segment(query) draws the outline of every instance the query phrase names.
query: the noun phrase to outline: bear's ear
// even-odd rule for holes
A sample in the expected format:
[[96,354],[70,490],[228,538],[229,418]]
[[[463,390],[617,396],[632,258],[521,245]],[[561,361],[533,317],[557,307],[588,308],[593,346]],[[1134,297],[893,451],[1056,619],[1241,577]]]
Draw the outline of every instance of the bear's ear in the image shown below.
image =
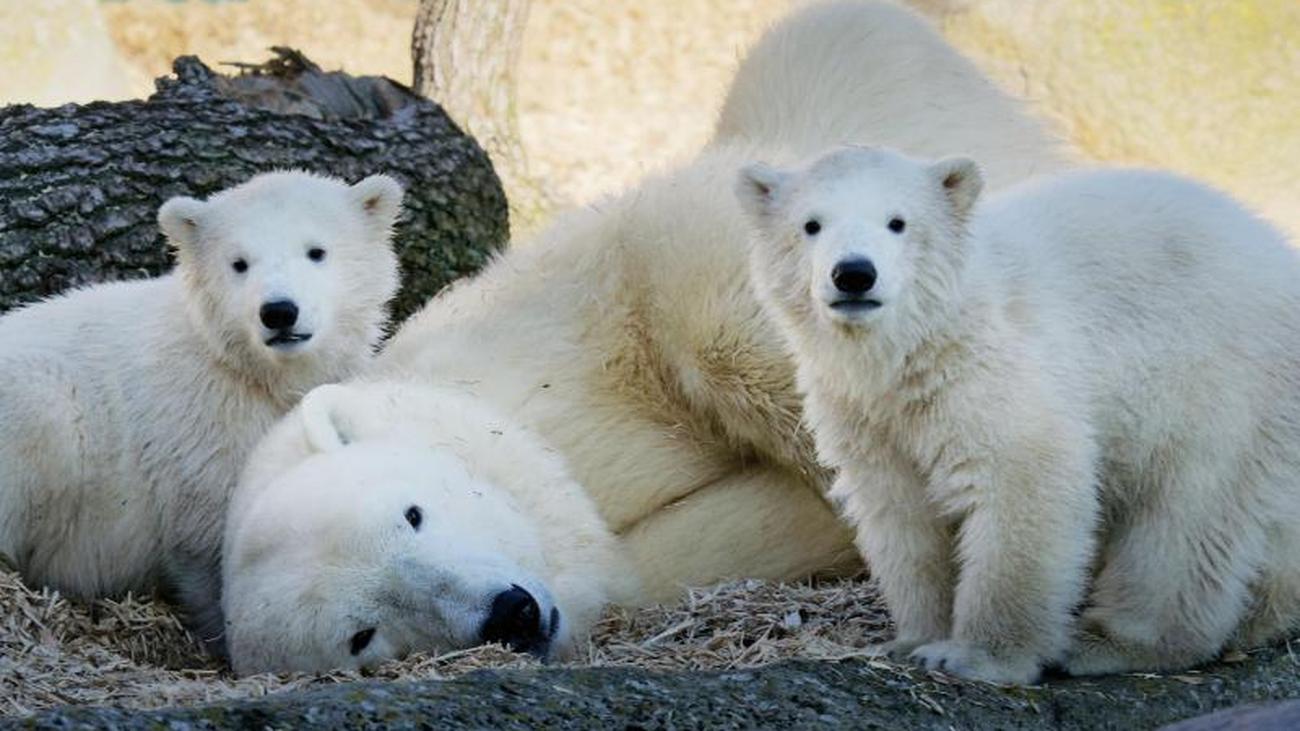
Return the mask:
[[777,200],[790,174],[761,162],[755,162],[744,167],[740,170],[735,188],[735,192],[743,208],[755,221],[764,222],[769,219],[775,210]]
[[367,177],[351,186],[352,195],[368,220],[380,227],[386,229],[394,223],[400,210],[404,194],[403,187],[392,177],[380,174]]
[[300,416],[307,442],[314,452],[329,452],[347,445],[350,440],[346,427],[342,422],[340,407],[347,396],[347,388],[337,384],[326,384],[313,389],[303,398],[300,408]]
[[982,175],[978,166],[973,160],[963,157],[951,157],[937,161],[930,166],[929,171],[932,178],[937,181],[959,217],[965,217],[978,198],[983,186]]
[[206,204],[194,198],[183,196],[176,196],[165,202],[158,211],[158,225],[174,249],[194,245]]

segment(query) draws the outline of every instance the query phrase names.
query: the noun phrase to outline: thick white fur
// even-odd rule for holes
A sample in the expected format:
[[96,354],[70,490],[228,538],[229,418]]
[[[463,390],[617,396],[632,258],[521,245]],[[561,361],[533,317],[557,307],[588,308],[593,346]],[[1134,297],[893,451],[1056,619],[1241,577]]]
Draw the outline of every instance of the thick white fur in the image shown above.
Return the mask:
[[[0,320],[0,548],[28,580],[82,599],[152,589],[160,580],[171,583],[195,612],[214,608],[221,530],[228,495],[247,454],[264,432],[312,386],[354,374],[373,352],[396,281],[396,261],[387,239],[403,193],[395,181],[379,175],[351,186],[307,173],[265,173],[205,201],[174,197],[160,209],[159,222],[177,253],[176,271],[162,278],[89,287],[10,313]],[[298,331],[314,333],[310,341],[285,348],[267,347],[258,312],[264,300],[292,298],[300,308]],[[318,264],[306,256],[311,245],[326,249],[326,259]],[[250,265],[246,273],[235,274],[231,263],[241,257]]]
[[[425,387],[406,382],[373,382],[319,387],[261,443],[232,503],[225,547],[225,612],[228,644],[237,673],[370,665],[417,649],[476,645],[494,595],[516,584],[538,598],[543,618],[555,607],[561,620],[550,652],[564,657],[573,648],[573,627],[588,628],[606,603],[636,596],[634,577],[586,492],[568,473],[563,460],[534,435],[457,387]],[[367,627],[377,630],[365,652],[350,654],[348,638]],[[402,514],[417,505],[425,517],[414,531]]]
[[1001,91],[920,16],[891,3],[831,2],[812,5],[772,29],[757,43],[739,69],[715,126],[714,144],[744,142],[768,147],[774,140],[798,161],[838,144],[882,143],[923,157],[940,157],[960,152],[977,153],[985,163],[990,184],[996,189],[1034,175],[1060,170],[1066,164],[1067,150],[1039,121],[1025,113],[1024,104]]
[[[979,80],[969,65],[931,41],[935,32],[890,4],[837,2],[832,18],[821,7],[798,12],[771,32],[809,47],[831,44],[844,49],[843,56],[788,54],[785,45],[761,42],[742,64],[731,98],[760,94],[768,104],[727,125],[728,134],[680,169],[650,177],[628,193],[561,216],[535,242],[510,250],[472,280],[459,282],[405,324],[380,356],[372,376],[412,383],[453,384],[521,423],[559,451],[629,555],[641,586],[637,601],[674,598],[684,587],[744,576],[786,580],[857,564],[851,536],[822,496],[830,477],[817,463],[811,437],[800,425],[801,411],[792,364],[747,283],[747,224],[731,191],[736,169],[753,157],[792,158],[784,142],[825,136],[906,145],[915,140],[917,126],[928,128],[927,149],[941,149],[956,127],[928,122],[945,99],[930,92],[929,83],[946,84],[951,75],[968,75],[1012,116],[1017,106]],[[884,23],[896,44],[918,39],[930,74],[900,79],[898,70],[878,62],[871,52],[837,40],[861,38]],[[856,79],[856,96],[835,98],[824,86],[766,86],[765,81],[792,62]],[[973,145],[1006,180],[1028,174],[1021,152],[1004,161],[1005,136],[1020,134],[1019,124],[1008,130],[987,129]],[[876,134],[862,100],[884,107],[903,94],[928,98],[924,111],[911,107]],[[814,117],[790,116],[785,109],[825,101],[846,127],[831,131]],[[1058,164],[1054,146],[1041,135],[1025,140],[1047,167]]]
[[[1126,170],[1079,172],[1015,188],[977,205],[981,175],[968,159],[921,162],[881,149],[846,148],[791,173],[758,166],[744,172],[738,189],[759,231],[751,263],[755,285],[793,350],[820,456],[840,471],[832,493],[843,505],[898,625],[898,639],[886,649],[962,675],[1000,682],[1033,683],[1044,664],[1060,663],[1073,674],[1178,669],[1211,659],[1232,639],[1251,646],[1277,638],[1300,621],[1300,262],[1280,234],[1219,193],[1169,174]],[[853,257],[875,262],[877,309],[846,311],[829,279],[836,263]],[[893,217],[907,222],[901,234],[886,227]],[[809,218],[821,223],[814,236],[803,230]]]

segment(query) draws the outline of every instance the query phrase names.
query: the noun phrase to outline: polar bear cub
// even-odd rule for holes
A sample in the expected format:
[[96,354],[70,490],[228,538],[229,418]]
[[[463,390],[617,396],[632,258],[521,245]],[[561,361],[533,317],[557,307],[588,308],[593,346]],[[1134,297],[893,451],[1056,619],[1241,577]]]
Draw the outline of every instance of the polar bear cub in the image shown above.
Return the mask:
[[162,205],[157,220],[176,252],[177,268],[164,277],[88,287],[13,312],[0,319],[0,550],[29,581],[82,599],[165,587],[194,613],[209,613],[218,607],[219,549],[227,499],[246,456],[265,431],[315,385],[351,376],[373,354],[397,281],[397,263],[388,238],[403,196],[400,185],[384,175],[369,177],[354,185],[298,171],[263,174],[205,201],[178,196]]
[[226,635],[232,667],[239,673],[292,670],[315,671],[374,665],[415,651],[445,652],[494,641],[543,658],[568,656],[608,602],[625,601],[639,592],[623,551],[560,456],[529,431],[459,388],[402,381],[376,381],[321,386],[272,430],[254,452],[231,503],[223,552]]
[[737,189],[757,232],[751,259],[752,283],[793,351],[820,457],[839,470],[832,492],[850,521],[896,623],[897,637],[885,650],[962,676],[998,682],[1033,683],[1047,664],[1076,674],[1181,668],[1214,658],[1227,644],[1261,645],[1295,628],[1300,617],[1300,263],[1279,234],[1221,194],[1168,174],[1127,170],[1080,172],[1026,184],[980,203],[981,174],[967,158],[921,162],[884,149],[842,148],[792,172],[755,164],[742,171]]

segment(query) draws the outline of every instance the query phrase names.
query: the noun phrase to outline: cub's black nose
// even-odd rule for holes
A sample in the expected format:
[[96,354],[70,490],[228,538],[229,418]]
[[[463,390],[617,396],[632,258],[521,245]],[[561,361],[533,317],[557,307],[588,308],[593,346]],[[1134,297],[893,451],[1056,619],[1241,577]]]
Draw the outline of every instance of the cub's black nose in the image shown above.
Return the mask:
[[544,655],[549,640],[542,628],[541,610],[535,598],[526,590],[515,584],[509,589],[498,594],[493,600],[489,616],[480,632],[483,642],[498,642],[506,645],[516,652],[525,652]]
[[294,326],[298,317],[298,308],[292,300],[277,300],[265,303],[261,306],[259,314],[262,324],[267,328],[273,330],[287,330]]
[[863,295],[871,290],[877,280],[877,272],[872,262],[867,259],[852,259],[841,261],[834,266],[831,275],[832,283],[841,292],[852,295]]

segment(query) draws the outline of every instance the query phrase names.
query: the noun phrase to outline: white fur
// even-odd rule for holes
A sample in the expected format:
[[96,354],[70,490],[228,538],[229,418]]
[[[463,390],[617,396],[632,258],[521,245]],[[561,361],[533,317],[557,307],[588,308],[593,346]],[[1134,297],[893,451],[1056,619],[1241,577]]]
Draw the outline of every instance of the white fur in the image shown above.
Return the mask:
[[767,32],[740,67],[720,113],[714,133],[715,144],[746,142],[768,147],[774,141],[799,160],[839,144],[883,144],[921,156],[938,157],[959,153],[976,154],[987,164],[990,183],[999,188],[1034,175],[1057,171],[1065,166],[1068,153],[1063,143],[1026,112],[1022,103],[1001,91],[921,16],[892,3],[847,1],[815,3]]
[[[535,241],[505,253],[475,278],[458,283],[406,323],[378,359],[374,376],[414,384],[452,385],[520,423],[558,450],[630,558],[641,588],[634,601],[676,598],[684,587],[737,577],[789,579],[858,565],[851,535],[822,497],[830,477],[817,463],[810,434],[801,428],[793,365],[750,289],[746,278],[747,224],[730,190],[738,167],[755,156],[792,157],[784,142],[829,134],[815,119],[785,113],[815,96],[832,104],[842,120],[866,114],[851,131],[865,140],[907,144],[924,125],[928,144],[939,148],[955,127],[927,121],[943,98],[929,94],[929,84],[946,85],[951,75],[978,76],[947,48],[930,44],[934,32],[918,21],[898,22],[901,11],[883,3],[837,3],[833,18],[818,8],[798,12],[771,32],[808,47],[830,44],[842,49],[842,56],[784,54],[785,45],[761,42],[742,64],[731,98],[757,94],[768,104],[727,126],[731,134],[679,169],[650,177],[626,194],[562,215]],[[850,42],[884,24],[899,44],[916,37],[930,73],[905,78]],[[763,81],[790,64],[807,64],[811,76],[828,63],[854,78],[858,95],[838,101],[818,86],[769,86]],[[1020,153],[1004,161],[1005,135],[991,128],[974,148],[1009,180],[1029,170]],[[927,97],[924,113],[912,107],[874,135],[875,111],[865,111],[862,100],[876,100],[872,110],[905,93]],[[1024,141],[1046,165],[1057,165],[1054,147],[1038,136]],[[983,84],[993,103],[1016,115],[1016,105]]]
[[[882,149],[844,148],[793,172],[749,167],[738,185],[758,232],[752,258],[754,286],[787,335],[821,458],[840,471],[832,493],[842,503],[897,623],[898,637],[887,650],[966,676],[1001,682],[1033,683],[1044,664],[1059,663],[1076,674],[1182,668],[1211,659],[1234,637],[1246,646],[1267,642],[1296,627],[1300,609],[1300,262],[1280,234],[1213,190],[1168,174],[1126,170],[1081,172],[1022,186],[972,207],[981,189],[979,170],[967,159],[924,163]],[[864,258],[876,262],[875,309],[849,307],[831,280],[835,263]],[[814,217],[821,229],[810,236],[803,227]],[[907,222],[901,233],[888,228],[894,217]],[[1084,605],[1076,627],[1071,612]]]
[[[549,650],[553,656],[564,657],[574,648],[573,628],[587,629],[609,600],[624,601],[635,595],[633,575],[587,494],[569,474],[562,459],[529,432],[461,389],[424,387],[407,382],[365,382],[319,387],[261,443],[232,505],[225,549],[225,607],[227,638],[237,672],[367,666],[419,649],[449,649],[477,644],[494,596],[515,584],[536,597],[546,618],[554,607],[560,621]],[[369,627],[377,630],[365,652],[350,654],[349,637]],[[417,531],[402,518],[411,505],[421,508],[424,518]]]
[[[159,222],[177,253],[176,271],[161,278],[89,287],[7,314],[0,323],[0,553],[12,559],[27,581],[82,598],[152,590],[158,582],[172,583],[196,612],[213,608],[221,528],[226,502],[245,457],[259,437],[312,386],[352,375],[373,352],[396,281],[396,260],[388,245],[389,229],[400,204],[401,188],[389,178],[375,175],[353,186],[301,172],[264,174],[204,201],[176,197],[160,207]],[[258,313],[264,301],[292,299],[301,311],[293,332],[313,335],[309,341],[271,347]],[[307,258],[314,245],[327,252],[320,263]],[[236,258],[249,264],[242,275],[231,268]]]

